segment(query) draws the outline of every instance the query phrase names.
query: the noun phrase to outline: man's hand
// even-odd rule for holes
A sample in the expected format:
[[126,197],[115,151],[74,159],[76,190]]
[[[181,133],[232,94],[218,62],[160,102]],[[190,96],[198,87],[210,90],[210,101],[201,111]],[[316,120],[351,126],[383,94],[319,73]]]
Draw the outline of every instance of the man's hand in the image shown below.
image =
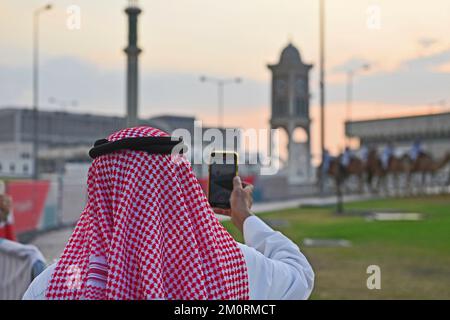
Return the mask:
[[252,215],[251,210],[253,199],[252,197],[253,187],[252,185],[246,185],[243,187],[240,177],[236,176],[233,180],[233,190],[230,199],[230,203],[231,209],[226,209],[214,208],[214,213],[230,216],[233,223],[242,233],[243,231],[243,226],[245,219]]

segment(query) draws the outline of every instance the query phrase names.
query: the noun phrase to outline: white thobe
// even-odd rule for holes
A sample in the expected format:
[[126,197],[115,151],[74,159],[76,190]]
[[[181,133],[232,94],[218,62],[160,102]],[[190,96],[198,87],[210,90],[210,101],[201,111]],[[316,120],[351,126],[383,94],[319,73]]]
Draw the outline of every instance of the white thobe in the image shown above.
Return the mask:
[[[281,299],[307,299],[312,291],[314,282],[314,273],[310,265],[305,257],[300,251],[297,245],[279,232],[275,231],[266,224],[259,218],[255,216],[251,216],[245,220],[243,229],[245,244],[238,244],[244,256],[248,272],[248,276],[250,299],[272,299],[276,300]],[[36,300],[45,299],[45,292],[56,264],[52,264],[35,279],[25,293],[23,299],[27,299]]]

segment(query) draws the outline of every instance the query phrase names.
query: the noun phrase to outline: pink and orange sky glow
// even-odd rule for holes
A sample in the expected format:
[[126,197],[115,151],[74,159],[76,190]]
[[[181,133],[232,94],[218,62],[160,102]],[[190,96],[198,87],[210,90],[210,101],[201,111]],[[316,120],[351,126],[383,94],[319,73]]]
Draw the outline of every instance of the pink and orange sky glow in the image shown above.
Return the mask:
[[[193,115],[210,125],[217,124],[217,99],[215,87],[198,81],[202,74],[219,77],[243,77],[242,84],[227,86],[225,90],[226,125],[247,128],[267,128],[270,115],[270,74],[266,64],[277,62],[282,49],[290,41],[299,48],[304,62],[314,64],[310,80],[313,154],[319,156],[318,98],[319,94],[318,81],[318,4],[318,0],[226,0],[143,0],[138,3],[143,10],[139,22],[139,44],[143,51],[140,60],[140,116],[146,117],[164,114]],[[332,152],[338,152],[344,145],[343,122],[345,118],[345,75],[347,70],[369,62],[371,68],[355,76],[352,119],[372,118],[446,111],[450,110],[450,0],[413,1],[401,0],[326,0],[327,110],[327,145]],[[43,109],[55,108],[47,103],[49,97],[78,100],[78,106],[68,111],[123,115],[125,111],[125,71],[126,17],[123,10],[128,2],[120,0],[59,0],[53,2],[54,8],[41,16],[41,105]],[[34,0],[0,1],[0,106],[31,106],[32,16],[33,10],[48,2]],[[67,27],[68,9],[72,4],[80,8],[80,27],[73,29]]]

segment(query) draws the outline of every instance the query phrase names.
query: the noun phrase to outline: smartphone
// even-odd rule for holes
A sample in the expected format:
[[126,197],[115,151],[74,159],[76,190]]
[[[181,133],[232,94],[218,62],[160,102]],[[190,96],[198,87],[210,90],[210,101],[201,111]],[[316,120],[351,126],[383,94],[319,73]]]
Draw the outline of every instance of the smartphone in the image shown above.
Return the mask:
[[211,206],[216,208],[229,209],[230,207],[230,198],[233,187],[233,178],[238,175],[238,156],[236,152],[218,151],[211,152],[211,159],[209,167],[208,192],[208,200]]

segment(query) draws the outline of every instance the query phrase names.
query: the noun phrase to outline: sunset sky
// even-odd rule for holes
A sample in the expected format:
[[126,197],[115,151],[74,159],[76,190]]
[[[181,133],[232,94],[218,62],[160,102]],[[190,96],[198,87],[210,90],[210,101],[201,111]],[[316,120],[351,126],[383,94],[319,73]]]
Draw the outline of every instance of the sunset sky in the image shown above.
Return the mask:
[[[313,127],[313,154],[318,154],[318,7],[318,0],[148,0],[138,2],[143,10],[139,23],[139,44],[143,51],[140,60],[140,115],[144,117],[165,114],[193,115],[211,125],[216,124],[217,100],[216,89],[213,85],[201,83],[198,78],[202,74],[220,77],[242,76],[243,83],[225,88],[226,125],[233,126],[263,128],[268,127],[270,100],[270,74],[265,65],[277,62],[281,51],[290,41],[298,47],[305,62],[314,64],[310,80]],[[327,100],[327,144],[334,153],[344,145],[343,124],[345,105],[345,71],[365,63],[370,63],[371,69],[355,77],[353,118],[358,119],[450,110],[450,0],[413,1],[401,0],[326,0]],[[128,2],[124,0],[60,0],[53,1],[54,9],[41,15],[41,80],[40,103],[43,109],[56,109],[47,102],[49,97],[79,101],[79,106],[67,109],[68,111],[123,115],[125,111],[125,58],[123,50],[126,44],[126,17],[123,10]],[[47,2],[39,0],[1,0],[0,5],[0,106],[31,106],[32,11]],[[70,5],[78,5],[81,10],[81,29],[70,30],[66,25],[68,14],[66,10]],[[380,19],[375,27],[370,24],[374,8],[379,9]]]

